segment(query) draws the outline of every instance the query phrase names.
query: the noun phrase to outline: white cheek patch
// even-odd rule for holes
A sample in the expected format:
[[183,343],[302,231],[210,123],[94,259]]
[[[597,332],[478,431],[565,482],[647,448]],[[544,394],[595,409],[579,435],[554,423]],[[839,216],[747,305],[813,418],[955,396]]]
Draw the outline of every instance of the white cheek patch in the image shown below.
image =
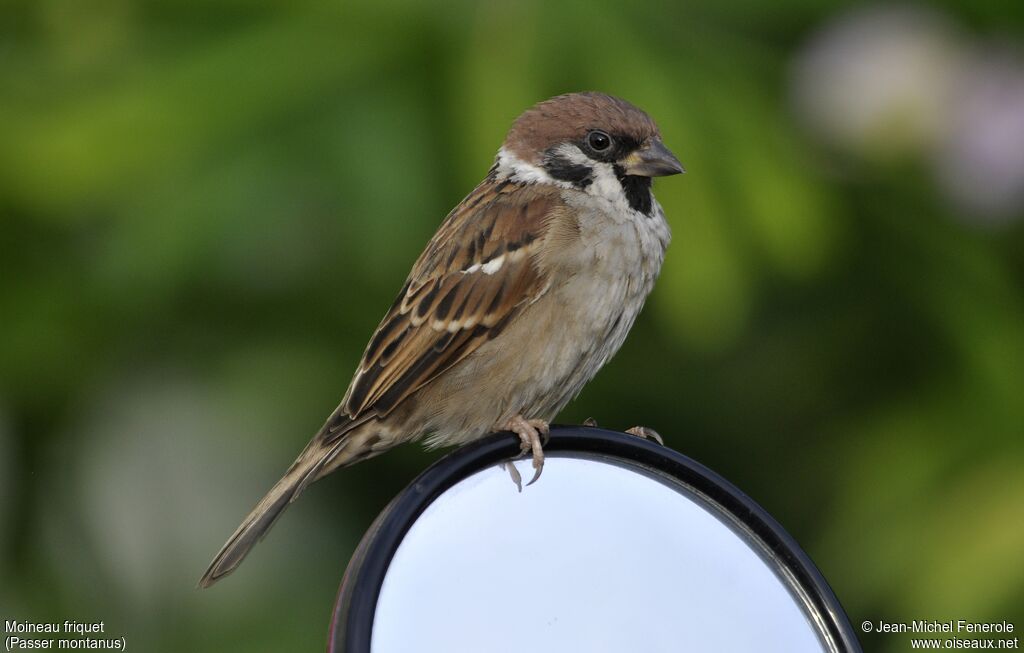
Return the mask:
[[594,168],[593,177],[594,181],[587,190],[591,194],[602,197],[611,201],[624,200],[624,192],[621,183],[616,175],[612,164],[606,163],[595,163]]
[[582,190],[589,194],[612,202],[617,205],[625,203],[625,197],[622,185],[615,173],[613,164],[605,162],[596,161],[587,156],[579,147],[571,143],[565,143],[552,150],[558,157],[574,165],[590,167],[590,176],[591,182]]
[[570,182],[554,178],[544,168],[525,161],[503,147],[499,150],[496,160],[496,171],[498,179],[506,179],[520,183],[541,183],[564,189],[576,191],[609,203],[615,213],[635,219],[643,214],[631,207],[622,185],[615,172],[613,164],[591,160],[578,146],[571,143],[564,143],[554,148],[554,153],[571,164],[590,167],[590,183],[581,189]]
[[563,188],[572,188],[571,184],[554,179],[543,168],[522,160],[502,146],[499,150],[497,157],[497,174],[499,179],[507,178],[520,183],[538,183],[554,185]]
[[572,143],[564,143],[553,150],[559,157],[568,161],[572,164],[590,166],[595,162],[582,152],[578,146]]

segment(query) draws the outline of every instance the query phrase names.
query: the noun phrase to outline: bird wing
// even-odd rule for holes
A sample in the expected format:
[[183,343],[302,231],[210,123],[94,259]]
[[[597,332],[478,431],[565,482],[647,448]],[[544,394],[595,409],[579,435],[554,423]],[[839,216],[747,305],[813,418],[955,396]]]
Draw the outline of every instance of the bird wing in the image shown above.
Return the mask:
[[399,403],[494,337],[524,308],[543,294],[548,287],[546,275],[537,264],[537,251],[564,205],[557,189],[495,180],[490,176],[451,212],[417,262],[398,297],[371,338],[343,403],[324,429],[340,436],[347,426],[371,416],[383,417],[396,407]]

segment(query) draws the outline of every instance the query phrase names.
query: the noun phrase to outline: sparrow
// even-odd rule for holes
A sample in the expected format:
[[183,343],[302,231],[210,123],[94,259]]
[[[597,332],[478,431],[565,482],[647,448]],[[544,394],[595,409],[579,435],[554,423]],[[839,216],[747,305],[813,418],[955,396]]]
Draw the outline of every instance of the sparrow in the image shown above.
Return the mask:
[[535,482],[544,466],[543,441],[549,423],[621,347],[658,276],[671,235],[663,210],[652,194],[652,178],[685,172],[681,164],[663,143],[656,123],[643,111],[623,100],[596,91],[560,95],[529,108],[513,123],[486,177],[445,219],[416,262],[397,297],[370,340],[344,398],[281,479],[255,507],[214,558],[198,584],[206,588],[234,570],[290,504],[311,483],[336,470],[376,456],[401,443],[425,439],[427,446],[459,445],[498,431],[512,431],[520,437],[523,454],[532,456]]

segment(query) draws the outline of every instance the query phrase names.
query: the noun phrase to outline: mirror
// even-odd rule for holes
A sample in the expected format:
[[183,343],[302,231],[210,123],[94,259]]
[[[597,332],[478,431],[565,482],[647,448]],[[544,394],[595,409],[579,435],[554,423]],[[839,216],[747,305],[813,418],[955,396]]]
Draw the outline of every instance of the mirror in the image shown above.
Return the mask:
[[[582,428],[553,433],[542,478],[519,493],[505,470],[483,462],[495,456],[469,455],[476,462],[448,469],[449,482],[431,498],[413,484],[407,491],[419,496],[420,508],[401,521],[403,494],[382,514],[355,556],[342,589],[332,631],[336,650],[394,653],[409,651],[774,651],[789,653],[859,650],[840,607],[808,559],[762,509],[710,471],[664,447],[623,434]],[[357,592],[355,576],[377,577]],[[530,476],[529,460],[516,462],[525,479]],[[505,436],[498,441],[517,450],[516,442]]]

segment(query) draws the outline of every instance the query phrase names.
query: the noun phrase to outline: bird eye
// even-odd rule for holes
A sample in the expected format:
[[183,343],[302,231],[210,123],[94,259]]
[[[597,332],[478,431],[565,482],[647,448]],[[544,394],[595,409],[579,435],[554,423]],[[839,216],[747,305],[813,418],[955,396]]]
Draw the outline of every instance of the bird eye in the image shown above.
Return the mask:
[[597,130],[589,133],[587,139],[588,144],[594,151],[606,151],[611,145],[611,138],[607,133]]

